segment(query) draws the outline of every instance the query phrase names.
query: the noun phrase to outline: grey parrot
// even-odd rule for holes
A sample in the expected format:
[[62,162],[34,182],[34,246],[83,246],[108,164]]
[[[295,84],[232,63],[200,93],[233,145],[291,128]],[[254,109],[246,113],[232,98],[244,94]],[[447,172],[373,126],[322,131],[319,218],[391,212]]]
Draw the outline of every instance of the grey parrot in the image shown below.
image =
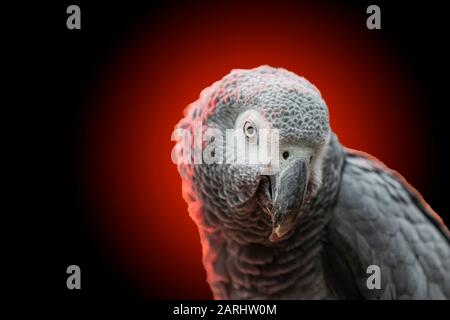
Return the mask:
[[[191,134],[188,139],[177,136],[172,155],[177,164],[182,181],[182,192],[190,215],[198,227],[207,279],[215,299],[450,299],[450,234],[441,219],[422,198],[420,194],[398,174],[370,155],[344,147],[330,128],[328,108],[318,89],[304,78],[282,68],[262,66],[250,70],[236,69],[203,91],[198,99],[187,107],[183,118],[174,128]],[[201,123],[204,136],[200,144],[203,149],[215,140],[207,138],[206,127],[222,131],[235,130],[244,133],[244,143],[260,143],[255,138],[263,128],[277,129],[279,133],[278,154],[278,170],[268,173],[260,168],[272,163],[256,164],[194,161],[194,152],[190,151],[196,125]],[[216,143],[214,152],[225,151],[224,143]]]

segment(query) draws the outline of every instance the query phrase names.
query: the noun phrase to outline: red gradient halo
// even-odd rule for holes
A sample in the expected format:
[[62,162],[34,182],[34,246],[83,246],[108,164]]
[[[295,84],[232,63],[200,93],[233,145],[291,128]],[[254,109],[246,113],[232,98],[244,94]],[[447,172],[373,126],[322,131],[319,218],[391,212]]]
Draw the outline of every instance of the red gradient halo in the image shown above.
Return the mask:
[[88,167],[87,176],[89,196],[98,215],[94,218],[101,234],[115,260],[143,290],[148,297],[194,299],[211,297],[202,265],[200,241],[196,227],[188,215],[187,207],[181,196],[181,182],[170,155],[174,144],[170,138],[175,124],[181,119],[183,109],[198,97],[200,91],[235,68],[252,68],[264,64],[285,68],[305,77],[319,88],[329,108],[332,128],[344,145],[370,153],[403,175],[419,190],[426,184],[425,168],[427,159],[417,153],[417,149],[426,149],[423,137],[416,91],[401,61],[374,31],[365,30],[365,19],[346,15],[343,11],[332,13],[315,8],[305,8],[292,4],[277,5],[244,3],[231,7],[221,4],[213,4],[200,8],[177,7],[165,10],[162,16],[149,22],[142,22],[130,35],[129,39],[114,57],[93,101],[93,111],[88,124]]

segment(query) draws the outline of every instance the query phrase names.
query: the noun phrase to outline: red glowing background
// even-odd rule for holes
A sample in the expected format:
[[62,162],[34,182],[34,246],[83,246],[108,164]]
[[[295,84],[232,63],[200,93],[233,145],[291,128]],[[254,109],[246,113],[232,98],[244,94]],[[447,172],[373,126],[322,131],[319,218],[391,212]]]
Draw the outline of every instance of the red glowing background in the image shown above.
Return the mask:
[[211,297],[201,262],[201,247],[196,227],[188,215],[186,205],[181,196],[181,182],[170,156],[173,145],[171,135],[174,125],[181,119],[183,109],[198,97],[199,92],[235,68],[252,68],[264,64],[283,67],[305,77],[319,88],[330,110],[331,125],[344,145],[371,153],[399,172],[420,191],[428,182],[425,173],[429,160],[417,153],[417,149],[426,149],[424,129],[419,124],[420,117],[419,98],[406,66],[392,46],[378,33],[365,29],[365,11],[359,16],[348,15],[345,10],[337,10],[298,6],[290,3],[278,4],[247,3],[238,5],[212,4],[191,8],[186,5],[164,9],[159,15],[137,23],[115,54],[102,74],[92,105],[87,130],[87,179],[89,196],[97,214],[93,219],[112,259],[148,297],[194,299]]

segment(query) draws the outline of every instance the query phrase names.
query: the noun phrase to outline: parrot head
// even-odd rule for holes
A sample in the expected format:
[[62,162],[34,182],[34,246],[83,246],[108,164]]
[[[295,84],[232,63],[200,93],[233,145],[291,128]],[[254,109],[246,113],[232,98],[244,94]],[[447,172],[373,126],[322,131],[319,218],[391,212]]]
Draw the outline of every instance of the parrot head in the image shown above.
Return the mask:
[[[277,241],[283,238],[293,227],[304,206],[320,187],[324,152],[330,136],[328,109],[317,88],[305,79],[283,69],[263,66],[258,68],[247,70],[234,70],[222,79],[203,91],[199,100],[190,106],[186,117],[192,121],[199,120],[205,128],[212,128],[222,133],[221,138],[204,139],[205,149],[210,156],[208,148],[214,141],[214,157],[219,155],[226,160],[219,163],[193,165],[194,179],[202,199],[211,205],[217,205],[221,211],[240,219],[258,206],[271,222],[270,241]],[[243,150],[244,161],[236,161],[236,149]],[[229,155],[234,152],[234,161],[229,161]],[[230,143],[229,136],[235,137],[234,143]]]

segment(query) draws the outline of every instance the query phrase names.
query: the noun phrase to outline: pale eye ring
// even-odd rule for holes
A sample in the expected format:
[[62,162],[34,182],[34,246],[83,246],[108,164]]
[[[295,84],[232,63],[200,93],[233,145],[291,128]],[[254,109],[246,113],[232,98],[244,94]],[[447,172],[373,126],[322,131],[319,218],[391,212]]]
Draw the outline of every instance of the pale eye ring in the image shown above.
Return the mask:
[[256,129],[255,125],[251,122],[250,121],[246,121],[244,125],[244,132],[247,137],[250,138],[254,137],[256,134]]

